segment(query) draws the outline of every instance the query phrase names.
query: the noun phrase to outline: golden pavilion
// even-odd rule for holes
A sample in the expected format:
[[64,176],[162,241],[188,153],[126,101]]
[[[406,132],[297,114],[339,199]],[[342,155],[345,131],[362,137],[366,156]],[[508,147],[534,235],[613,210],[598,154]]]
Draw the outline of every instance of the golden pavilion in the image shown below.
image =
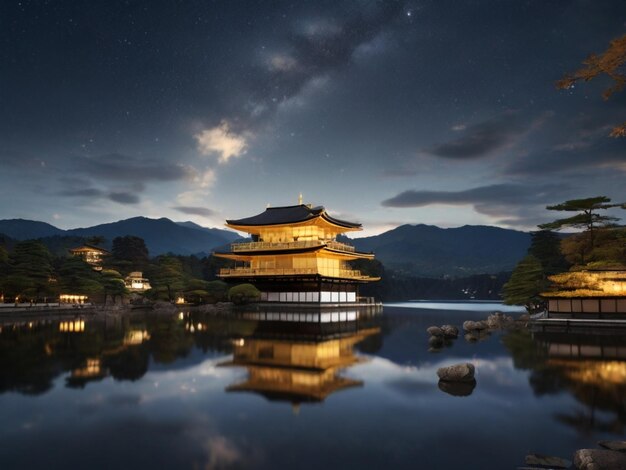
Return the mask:
[[363,230],[360,224],[337,219],[329,215],[324,207],[299,203],[293,206],[269,207],[258,215],[236,220],[227,220],[227,227],[250,234],[253,241],[231,244],[230,252],[219,252],[214,255],[235,261],[235,268],[221,269],[219,276],[227,281],[248,282],[253,284],[262,292],[261,301],[270,302],[353,304],[359,302],[358,285],[380,279],[365,275],[349,266],[348,262],[357,259],[374,259],[374,254],[358,252],[353,246],[337,241],[337,237],[343,233]]

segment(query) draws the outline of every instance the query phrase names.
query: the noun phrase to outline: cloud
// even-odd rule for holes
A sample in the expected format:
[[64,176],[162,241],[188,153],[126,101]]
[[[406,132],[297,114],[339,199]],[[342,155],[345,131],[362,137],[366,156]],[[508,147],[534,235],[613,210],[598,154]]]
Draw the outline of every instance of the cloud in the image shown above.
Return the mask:
[[95,188],[84,188],[80,189],[69,189],[63,190],[58,193],[59,195],[69,197],[92,198],[97,198],[102,197],[104,193],[100,190]]
[[73,157],[70,162],[74,171],[101,180],[103,179],[136,183],[152,181],[174,181],[188,178],[188,171],[184,165],[168,163],[152,159],[141,159],[121,154],[113,153],[96,157],[80,156]]
[[479,187],[458,191],[446,191],[408,190],[382,202],[383,207],[408,208],[423,207],[438,204],[457,206],[469,205],[473,207],[476,212],[501,219],[497,222],[506,225],[532,226],[544,221],[547,216],[545,210],[546,205],[566,199],[571,189],[568,185],[559,183],[538,185],[528,184],[505,183]]
[[247,151],[248,145],[246,136],[242,134],[237,134],[231,130],[228,122],[222,121],[219,126],[209,129],[204,130],[194,136],[197,142],[198,151],[203,155],[218,155],[218,163],[226,163],[232,158],[238,157],[242,155]]
[[534,203],[540,199],[544,199],[551,186],[540,187],[518,184],[495,184],[459,191],[443,191],[413,190],[405,191],[392,198],[383,201],[382,205],[388,207],[421,207],[434,204],[459,205],[481,204],[493,202],[506,202],[520,204]]
[[269,63],[269,69],[272,71],[284,72],[288,72],[294,70],[298,67],[298,62],[292,57],[288,55],[284,54],[276,54],[270,58]]
[[330,39],[338,36],[342,31],[342,27],[335,19],[323,18],[315,18],[302,22],[299,28],[299,33],[313,40]]
[[115,202],[122,204],[136,204],[140,202],[139,196],[130,192],[111,192],[108,196],[109,199]]
[[140,198],[137,194],[145,189],[142,183],[135,183],[128,185],[123,189],[118,188],[111,190],[105,190],[93,187],[91,181],[72,177],[63,177],[58,180],[66,188],[56,193],[61,196],[76,198],[86,200],[106,199],[123,204],[136,204],[140,202]]
[[196,184],[201,188],[206,189],[212,187],[216,179],[216,175],[214,169],[208,168],[203,171],[197,170],[193,167],[189,167],[190,178],[192,182]]
[[603,135],[594,138],[573,138],[568,141],[563,141],[549,148],[540,149],[514,160],[503,169],[505,173],[511,175],[539,175],[557,174],[606,169],[622,173],[626,171],[626,154],[621,140],[610,138]]
[[498,116],[470,126],[460,125],[451,128],[456,132],[464,131],[463,135],[450,141],[436,145],[426,152],[442,158],[457,159],[475,159],[484,157],[514,144],[520,136],[530,128],[531,123],[523,121],[516,112],[507,112]]
[[216,212],[210,209],[202,207],[188,206],[172,206],[172,209],[179,211],[179,212],[191,215],[197,215],[201,216],[208,217],[212,216],[216,214]]

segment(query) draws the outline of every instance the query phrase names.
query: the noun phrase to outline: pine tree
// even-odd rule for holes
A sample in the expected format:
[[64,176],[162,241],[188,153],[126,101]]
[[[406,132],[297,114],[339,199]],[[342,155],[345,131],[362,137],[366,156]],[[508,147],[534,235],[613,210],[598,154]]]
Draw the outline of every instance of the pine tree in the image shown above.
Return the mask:
[[504,303],[508,305],[524,305],[528,311],[532,313],[541,309],[544,303],[539,294],[547,289],[548,283],[545,277],[540,261],[534,255],[528,255],[520,261],[514,270],[509,281],[505,284],[503,289],[504,295]]

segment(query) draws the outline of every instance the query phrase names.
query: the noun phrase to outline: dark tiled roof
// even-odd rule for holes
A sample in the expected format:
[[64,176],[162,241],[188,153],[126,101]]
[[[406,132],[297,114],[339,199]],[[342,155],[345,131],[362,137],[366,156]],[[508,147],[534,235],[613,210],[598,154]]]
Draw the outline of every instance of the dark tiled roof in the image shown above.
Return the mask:
[[251,226],[276,225],[301,222],[316,218],[321,217],[334,224],[348,228],[360,228],[361,224],[340,220],[332,217],[327,214],[323,206],[318,206],[312,208],[306,205],[295,205],[297,206],[274,207],[267,208],[264,212],[251,217],[235,220],[227,220],[228,225]]
[[76,251],[83,250],[87,248],[92,250],[96,250],[106,254],[110,254],[108,253],[110,252],[103,248],[93,245],[89,244],[85,244],[74,248],[69,249],[70,252]]

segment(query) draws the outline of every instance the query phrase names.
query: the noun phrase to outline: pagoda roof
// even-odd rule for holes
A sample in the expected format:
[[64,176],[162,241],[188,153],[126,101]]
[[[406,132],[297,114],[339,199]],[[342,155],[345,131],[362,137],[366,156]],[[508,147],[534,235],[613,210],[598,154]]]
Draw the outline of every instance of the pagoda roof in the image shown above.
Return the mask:
[[331,217],[323,206],[311,207],[302,203],[301,205],[278,207],[269,207],[263,212],[254,216],[235,220],[226,220],[227,224],[238,226],[257,226],[280,225],[303,222],[318,218],[322,218],[331,223],[338,226],[350,229],[361,229],[361,224],[346,221]]
[[70,248],[69,250],[70,252],[91,251],[96,251],[100,252],[104,254],[110,254],[110,252],[105,249],[102,248],[94,245],[88,244],[84,244],[82,245],[74,248]]

